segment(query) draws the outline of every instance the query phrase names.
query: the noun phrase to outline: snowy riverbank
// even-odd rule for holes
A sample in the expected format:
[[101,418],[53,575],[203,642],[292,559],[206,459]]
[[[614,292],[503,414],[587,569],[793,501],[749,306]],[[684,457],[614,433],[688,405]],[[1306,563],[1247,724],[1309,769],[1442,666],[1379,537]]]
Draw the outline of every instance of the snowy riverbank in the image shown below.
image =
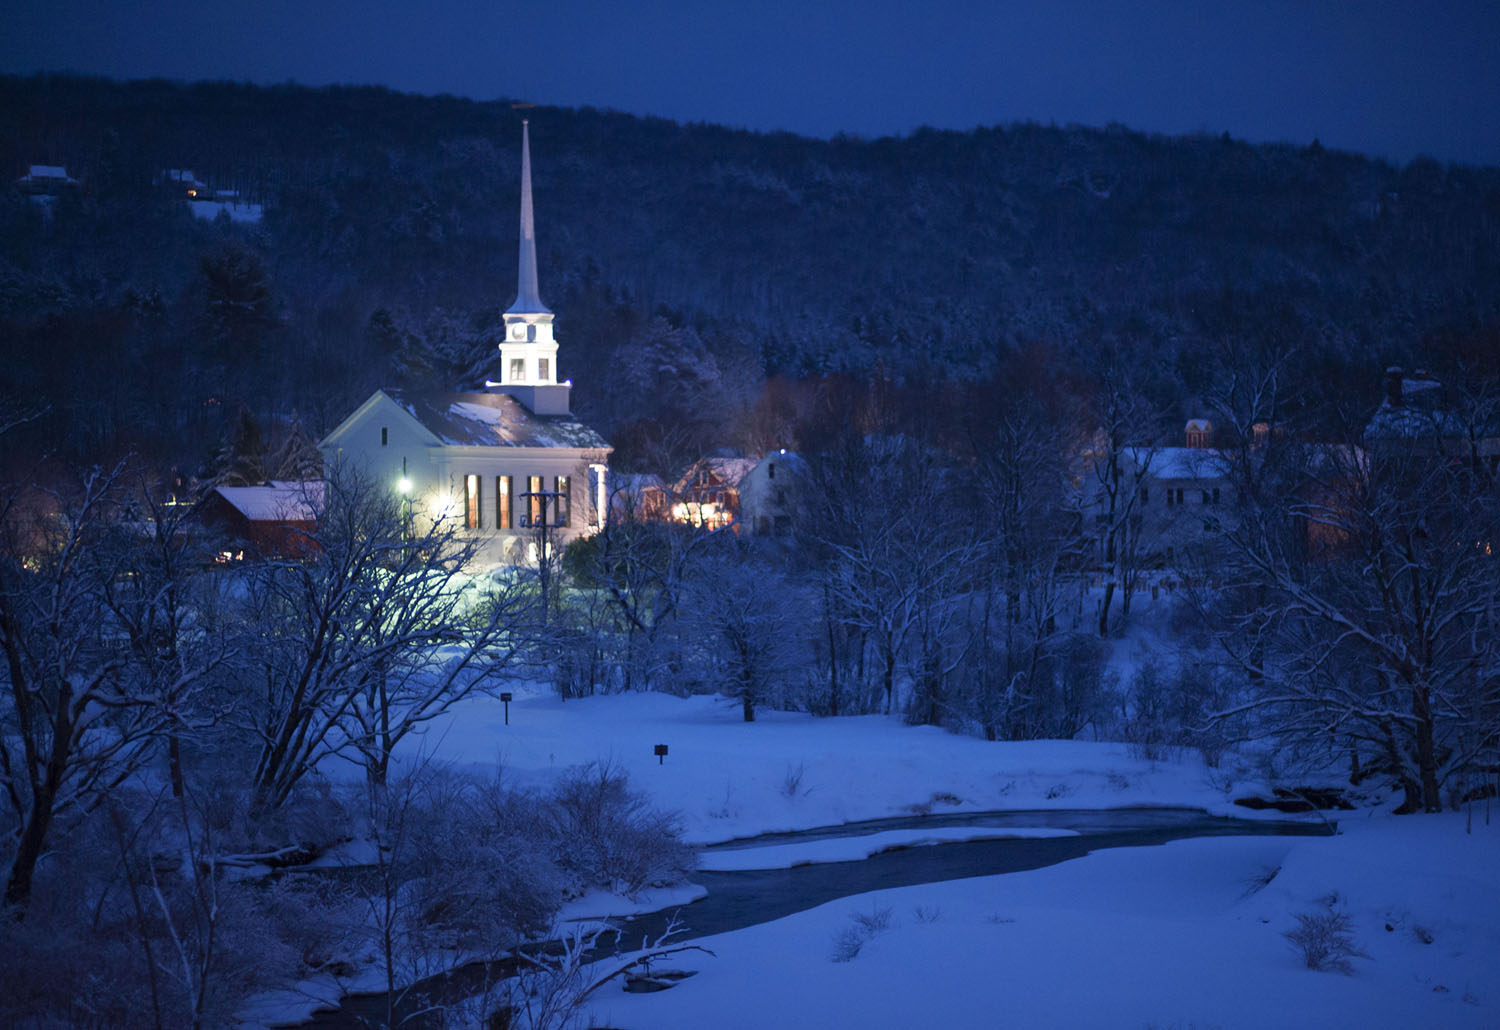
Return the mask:
[[[592,1008],[592,1025],[669,1030],[780,1027],[1148,1027],[1168,1028],[1494,1027],[1500,1022],[1500,819],[1466,836],[1461,815],[1395,819],[1380,815],[1348,821],[1340,837],[1214,838],[1100,852],[1040,870],[876,892],[842,900],[760,926],[698,941],[717,957],[687,953],[677,965],[700,972],[670,991],[643,996],[606,990]],[[1295,925],[1294,913],[1326,910],[1329,902],[1352,917],[1356,942],[1371,957],[1353,959],[1353,975],[1309,971],[1281,934]],[[856,955],[843,961],[860,922],[879,921],[887,911],[891,928],[868,936]]]
[[[698,941],[718,956],[679,956],[700,974],[658,995],[625,995],[612,983],[594,996],[592,1024],[630,1028],[779,1027],[1379,1027],[1500,1025],[1500,816],[1466,834],[1463,816],[1397,817],[1370,808],[1342,815],[1339,837],[1183,839],[1160,847],[1107,850],[1034,871],[887,890],[848,898],[765,924]],[[431,725],[418,749],[459,768],[501,769],[509,783],[542,785],[572,765],[610,761],[658,804],[680,812],[687,837],[698,844],[887,816],[999,809],[1076,809],[1179,805],[1255,819],[1230,799],[1270,788],[1242,770],[1208,768],[1193,754],[1171,761],[1145,762],[1120,744],[1079,742],[989,743],[877,716],[827,719],[772,712],[746,725],[733,707],[713,698],[628,695],[561,702],[545,690],[516,690],[507,727],[500,702],[473,698]],[[1331,909],[1350,915],[1357,944],[1371,957],[1353,959],[1353,975],[1309,971],[1282,935],[1300,914]],[[718,851],[711,864],[750,868],[858,856],[887,841],[859,837],[764,847],[760,864],[741,851]],[[635,906],[599,897],[568,906],[570,918]],[[858,921],[890,924],[867,934]],[[670,747],[663,763],[652,752],[661,742]]]

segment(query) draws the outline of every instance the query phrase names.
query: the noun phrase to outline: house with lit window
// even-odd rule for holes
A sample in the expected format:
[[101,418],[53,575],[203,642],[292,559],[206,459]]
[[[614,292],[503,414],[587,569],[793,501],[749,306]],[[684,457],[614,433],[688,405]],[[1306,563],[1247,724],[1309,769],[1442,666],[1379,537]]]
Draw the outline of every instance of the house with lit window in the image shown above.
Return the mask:
[[716,529],[724,528],[734,523],[739,514],[740,484],[756,465],[755,459],[711,457],[698,460],[677,481],[670,492],[669,516],[675,521]]
[[504,314],[504,335],[499,347],[500,381],[487,381],[482,390],[432,393],[380,388],[321,441],[320,448],[330,468],[345,468],[384,483],[408,498],[417,517],[457,519],[462,532],[476,539],[482,561],[516,564],[534,561],[544,541],[556,548],[599,529],[609,515],[605,471],[611,447],[600,435],[570,415],[571,380],[559,380],[553,312],[541,302],[538,286],[528,127],[523,121],[520,252],[517,298]]

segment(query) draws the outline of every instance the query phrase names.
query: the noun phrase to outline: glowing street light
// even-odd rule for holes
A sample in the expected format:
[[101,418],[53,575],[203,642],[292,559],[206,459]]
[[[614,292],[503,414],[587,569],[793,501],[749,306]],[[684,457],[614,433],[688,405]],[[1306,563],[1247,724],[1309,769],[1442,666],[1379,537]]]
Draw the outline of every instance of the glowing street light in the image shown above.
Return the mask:
[[401,529],[403,541],[403,557],[409,557],[412,533],[412,495],[413,483],[407,474],[406,459],[403,455],[402,462],[402,474],[397,484],[398,490],[404,502],[404,509]]

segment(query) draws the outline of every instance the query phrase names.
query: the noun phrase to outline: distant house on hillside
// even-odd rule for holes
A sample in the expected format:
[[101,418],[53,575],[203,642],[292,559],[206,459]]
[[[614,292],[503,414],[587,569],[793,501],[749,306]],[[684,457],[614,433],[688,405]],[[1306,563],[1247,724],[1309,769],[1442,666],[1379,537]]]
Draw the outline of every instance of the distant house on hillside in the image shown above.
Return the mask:
[[17,186],[22,192],[32,196],[54,196],[78,186],[78,181],[69,176],[64,166],[31,165],[27,173],[17,180]]
[[307,557],[317,550],[313,535],[326,494],[326,485],[321,482],[274,481],[263,485],[239,487],[216,487],[204,501],[199,518],[206,524],[227,536],[227,546],[219,553],[222,561],[261,557]]
[[165,169],[153,180],[157,186],[186,201],[189,209],[195,217],[206,220],[216,220],[221,214],[238,223],[257,223],[262,219],[262,204],[249,202],[241,197],[239,190],[218,188],[198,178],[191,169]]
[[214,198],[215,193],[210,185],[198,179],[191,169],[167,169],[162,171],[155,181],[157,185],[184,199],[206,201]]

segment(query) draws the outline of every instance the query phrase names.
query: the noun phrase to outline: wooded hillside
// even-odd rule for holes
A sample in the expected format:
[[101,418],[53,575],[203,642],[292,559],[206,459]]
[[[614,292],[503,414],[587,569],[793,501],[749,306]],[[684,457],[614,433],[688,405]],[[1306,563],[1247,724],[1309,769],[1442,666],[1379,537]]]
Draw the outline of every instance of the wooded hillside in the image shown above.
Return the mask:
[[[1352,404],[1375,405],[1384,364],[1434,365],[1496,347],[1500,315],[1500,170],[1415,161],[1403,168],[1326,149],[1028,124],[870,140],[769,135],[618,114],[404,95],[374,88],[304,88],[0,77],[0,166],[20,176],[30,163],[64,164],[81,187],[44,205],[12,188],[0,189],[0,317],[11,393],[50,406],[34,434],[74,459],[131,449],[190,465],[208,461],[240,406],[319,435],[375,385],[482,374],[491,328],[514,294],[521,115],[532,118],[542,296],[558,314],[561,373],[575,380],[575,409],[608,434],[641,415],[749,404],[766,375],[986,379],[1019,350],[1042,347],[1086,380],[1099,352],[1128,356],[1160,410],[1190,416],[1215,351],[1288,352],[1290,372],[1310,382],[1348,384]],[[180,167],[265,205],[259,225],[204,222],[153,179]]]

